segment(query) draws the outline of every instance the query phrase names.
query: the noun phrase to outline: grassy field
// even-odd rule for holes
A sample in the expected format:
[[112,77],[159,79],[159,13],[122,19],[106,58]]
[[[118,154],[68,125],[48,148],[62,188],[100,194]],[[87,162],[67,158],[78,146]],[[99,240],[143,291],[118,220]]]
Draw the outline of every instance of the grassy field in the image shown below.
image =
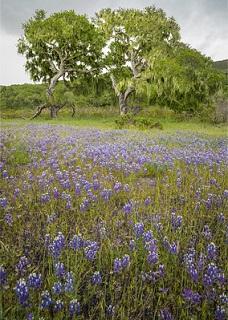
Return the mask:
[[227,139],[225,126],[218,127],[193,121],[179,122],[173,119],[155,118],[163,124],[164,129],[140,130],[115,130],[115,116],[100,119],[93,116],[82,119],[61,118],[57,120],[39,119],[32,121],[17,119],[5,119],[1,121],[0,204],[1,231],[0,236],[0,284],[1,288],[0,303],[0,319],[10,320],[14,319],[101,320],[111,319],[124,320],[155,320],[180,319],[225,320],[227,300],[226,290],[228,269],[226,265],[228,236],[227,221],[228,178],[227,165]]

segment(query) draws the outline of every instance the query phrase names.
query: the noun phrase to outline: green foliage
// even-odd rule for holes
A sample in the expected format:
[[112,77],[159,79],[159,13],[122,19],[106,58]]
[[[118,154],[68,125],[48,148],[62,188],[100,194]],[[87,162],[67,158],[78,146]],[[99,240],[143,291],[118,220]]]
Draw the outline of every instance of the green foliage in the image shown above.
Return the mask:
[[149,100],[161,105],[165,105],[179,114],[184,111],[190,114],[199,114],[206,105],[209,109],[213,103],[214,95],[222,88],[223,75],[214,69],[212,61],[204,56],[196,50],[191,49],[184,45],[179,46],[172,55],[156,59],[151,55],[150,66],[143,74],[144,82],[138,83],[138,92],[146,92],[149,96]]
[[83,73],[93,67],[98,67],[98,62],[100,54],[100,50],[102,45],[102,40],[95,28],[84,15],[78,15],[72,10],[55,13],[46,18],[45,11],[41,10],[36,12],[34,16],[29,21],[24,24],[24,36],[18,42],[18,52],[26,56],[26,70],[30,72],[31,78],[35,81],[40,81],[48,82],[60,69],[62,63],[64,68],[63,75],[72,81],[78,74]]
[[121,117],[115,120],[116,126],[120,129],[125,128],[130,126],[134,126],[134,127],[142,130],[143,129],[154,129],[154,128],[162,130],[163,128],[162,124],[159,122],[154,122],[154,118],[136,117],[131,114],[127,114],[127,115]]

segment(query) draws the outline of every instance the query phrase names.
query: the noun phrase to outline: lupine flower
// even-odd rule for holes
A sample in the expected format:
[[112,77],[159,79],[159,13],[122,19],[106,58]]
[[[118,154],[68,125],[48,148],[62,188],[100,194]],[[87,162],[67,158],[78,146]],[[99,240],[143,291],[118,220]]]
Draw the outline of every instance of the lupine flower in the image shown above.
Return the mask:
[[60,256],[61,252],[63,249],[65,245],[65,238],[64,236],[60,231],[57,236],[55,238],[52,243],[49,244],[48,248],[51,255],[56,258]]
[[6,215],[5,213],[4,219],[7,225],[8,224],[10,226],[14,225],[13,224],[13,218],[12,214],[8,213]]
[[67,272],[65,276],[65,283],[64,288],[65,292],[72,292],[74,289],[74,277],[72,272]]
[[28,286],[31,288],[40,288],[41,286],[42,281],[41,276],[41,274],[33,273],[31,273],[28,277]]
[[22,256],[16,266],[16,270],[19,274],[23,274],[26,270],[27,266],[28,268],[29,263],[27,257],[23,256]]
[[149,197],[147,197],[144,202],[144,203],[147,207],[151,202],[151,198]]
[[54,265],[55,273],[56,276],[61,278],[62,277],[65,275],[65,267],[63,263],[62,262],[58,262]]
[[162,320],[172,320],[174,319],[168,308],[163,308],[165,309],[160,310],[160,316]]
[[99,271],[98,271],[94,272],[94,273],[92,277],[92,283],[98,285],[102,283],[102,279],[101,275]]
[[183,294],[184,299],[191,304],[199,304],[201,301],[201,295],[197,292],[195,292],[190,289],[184,289]]
[[155,251],[151,252],[150,251],[147,257],[147,260],[149,264],[156,264],[158,261],[158,253]]
[[7,273],[5,269],[1,264],[0,266],[0,286],[2,286],[6,285],[7,281]]
[[120,258],[116,258],[114,261],[114,273],[118,273],[123,270],[123,269],[128,267],[130,263],[130,259],[129,255],[125,254],[122,259]]
[[151,230],[148,231],[143,233],[143,238],[145,242],[148,242],[152,240],[153,238],[153,234]]
[[71,317],[74,317],[72,316],[76,315],[80,314],[81,308],[80,304],[77,299],[73,299],[75,300],[71,300],[69,304],[69,312]]
[[171,222],[173,230],[176,230],[180,228],[182,224],[183,218],[183,217],[179,215],[177,217],[175,213],[171,213]]
[[215,319],[218,320],[224,320],[228,318],[226,318],[227,314],[225,308],[222,306],[217,306],[216,308],[215,315]]
[[52,304],[52,300],[49,292],[47,291],[43,291],[41,294],[41,309],[45,309],[49,308]]
[[130,263],[130,259],[129,255],[125,254],[122,259],[122,268],[124,268],[128,267]]
[[49,194],[47,193],[43,194],[42,194],[40,198],[41,202],[45,204],[46,203],[50,201],[50,199],[51,199]]
[[15,291],[20,304],[24,306],[26,306],[28,302],[29,294],[29,290],[26,281],[24,279],[20,279],[19,281],[18,279],[15,289]]
[[80,205],[80,210],[82,211],[86,211],[88,209],[90,202],[88,199],[84,199],[82,203]]
[[224,223],[225,221],[225,217],[223,213],[219,213],[217,216],[217,219],[219,223]]
[[64,304],[62,300],[57,300],[55,303],[53,308],[54,312],[59,312],[64,308]]
[[98,243],[94,241],[95,242],[90,242],[85,248],[84,250],[86,258],[91,261],[93,261],[95,259],[97,252],[99,248]]
[[69,243],[70,248],[71,248],[75,251],[80,249],[83,248],[84,244],[84,242],[83,238],[79,235],[74,235],[72,239]]
[[55,282],[52,288],[53,293],[58,295],[62,293],[63,287],[62,283],[59,281],[57,282]]
[[8,203],[6,198],[0,198],[0,203],[1,207],[5,208],[7,206],[7,202]]
[[122,260],[118,258],[117,257],[114,261],[114,273],[119,273],[122,269]]
[[137,239],[138,238],[139,238],[143,235],[144,231],[144,224],[142,223],[136,223],[134,226],[134,231]]
[[26,320],[34,320],[34,317],[32,313],[30,313],[26,316]]
[[209,245],[208,243],[207,250],[207,255],[208,259],[212,260],[216,258],[217,254],[217,251],[216,246],[212,241]]
[[125,214],[130,214],[131,213],[133,209],[133,205],[132,202],[130,202],[126,203],[123,207],[123,210]]
[[130,240],[129,245],[130,250],[133,251],[136,249],[136,245],[135,240],[131,239],[133,240]]

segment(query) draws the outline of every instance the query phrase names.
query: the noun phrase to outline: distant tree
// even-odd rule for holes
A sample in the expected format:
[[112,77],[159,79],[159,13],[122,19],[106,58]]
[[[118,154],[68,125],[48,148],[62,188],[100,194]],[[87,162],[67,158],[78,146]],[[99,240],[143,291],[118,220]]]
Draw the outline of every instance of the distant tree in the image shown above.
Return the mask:
[[24,33],[23,37],[18,42],[18,52],[26,56],[26,63],[25,67],[34,81],[40,81],[48,83],[47,96],[47,102],[39,107],[34,117],[40,114],[44,108],[49,108],[52,119],[56,117],[58,112],[64,105],[56,103],[54,96],[54,92],[56,85],[60,79],[71,81],[86,74],[92,74],[98,72],[99,66],[99,60],[102,44],[102,39],[92,23],[88,20],[86,16],[77,14],[73,11],[65,11],[53,14],[46,18],[44,10],[38,10],[34,16],[23,25]]
[[142,10],[134,9],[120,9],[112,11],[111,9],[104,9],[96,14],[95,22],[104,35],[106,41],[106,45],[103,50],[105,67],[110,75],[114,89],[119,101],[120,115],[128,113],[128,98],[134,92],[138,82],[141,82],[143,74],[149,66],[149,61],[152,55],[158,59],[161,55],[168,54],[175,47],[178,42],[180,37],[179,32],[179,27],[173,18],[167,18],[163,10],[152,7],[148,7]]

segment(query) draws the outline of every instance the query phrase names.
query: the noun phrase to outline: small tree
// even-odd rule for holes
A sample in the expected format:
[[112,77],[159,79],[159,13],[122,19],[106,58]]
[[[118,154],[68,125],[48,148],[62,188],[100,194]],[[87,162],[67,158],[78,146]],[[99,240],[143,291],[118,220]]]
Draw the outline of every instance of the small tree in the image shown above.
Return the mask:
[[152,54],[157,54],[158,52],[162,54],[168,54],[175,46],[178,42],[179,38],[179,27],[173,18],[167,18],[163,10],[152,7],[148,7],[143,10],[133,9],[120,9],[116,10],[106,9],[100,11],[96,16],[96,23],[103,33],[106,40],[106,45],[103,50],[104,58],[104,63],[111,78],[113,87],[119,100],[120,114],[122,115],[127,113],[129,109],[127,103],[128,98],[135,90],[137,82],[141,82],[143,72],[149,67],[148,60]]
[[48,83],[47,96],[47,103],[39,107],[34,117],[40,114],[44,108],[49,108],[52,119],[56,117],[59,110],[64,104],[57,105],[54,96],[54,92],[57,82],[62,79],[71,81],[85,74],[91,74],[98,71],[99,67],[99,60],[102,44],[102,39],[92,23],[83,15],[77,15],[73,10],[55,13],[47,18],[43,9],[35,12],[35,15],[23,25],[24,35],[18,42],[18,52],[26,56],[26,63],[25,68],[30,74],[33,81],[40,81]]

